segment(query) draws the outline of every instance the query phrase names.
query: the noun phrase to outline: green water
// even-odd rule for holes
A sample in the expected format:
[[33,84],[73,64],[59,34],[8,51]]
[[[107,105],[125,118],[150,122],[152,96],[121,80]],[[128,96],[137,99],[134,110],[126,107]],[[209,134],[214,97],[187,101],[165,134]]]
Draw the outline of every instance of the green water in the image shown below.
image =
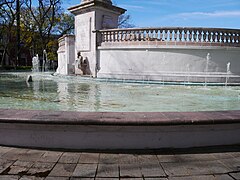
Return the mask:
[[240,110],[240,87],[207,87],[207,88],[199,86],[172,86],[147,84],[119,83],[108,82],[91,79],[86,79],[79,77],[63,77],[53,76],[49,74],[33,74],[33,82],[29,83],[25,82],[27,75],[26,73],[12,73],[10,74],[0,74],[0,108],[43,110],[72,111],[78,111],[103,112],[107,111],[116,112],[172,112],[201,111],[237,110]]

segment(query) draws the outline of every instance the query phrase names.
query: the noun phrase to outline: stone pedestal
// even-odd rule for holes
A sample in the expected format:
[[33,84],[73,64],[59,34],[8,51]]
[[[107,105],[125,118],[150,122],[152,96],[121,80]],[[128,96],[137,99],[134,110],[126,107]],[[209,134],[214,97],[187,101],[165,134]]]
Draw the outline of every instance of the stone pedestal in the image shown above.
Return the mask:
[[65,75],[74,74],[74,70],[75,52],[75,36],[73,35],[65,35],[59,39],[58,59],[58,67],[56,73],[58,74]]
[[127,10],[112,5],[111,0],[83,0],[80,5],[69,8],[69,11],[75,15],[75,57],[78,52],[81,52],[83,58],[87,58],[89,62],[89,66],[90,70],[89,75],[96,77],[97,75],[99,61],[98,57],[97,48],[97,35],[92,31],[103,29],[109,29],[118,27],[118,17]]

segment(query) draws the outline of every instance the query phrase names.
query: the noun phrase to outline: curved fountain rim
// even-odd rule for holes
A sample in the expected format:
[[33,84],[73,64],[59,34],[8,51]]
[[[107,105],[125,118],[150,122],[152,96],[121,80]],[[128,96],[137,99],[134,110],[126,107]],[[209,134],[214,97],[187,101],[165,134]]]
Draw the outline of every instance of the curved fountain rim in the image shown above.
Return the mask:
[[2,109],[0,109],[0,123],[32,124],[64,125],[92,125],[115,126],[166,126],[189,125],[205,125],[228,124],[240,124],[240,110],[228,111],[211,111],[189,112],[82,112],[60,111],[53,111],[31,110]]

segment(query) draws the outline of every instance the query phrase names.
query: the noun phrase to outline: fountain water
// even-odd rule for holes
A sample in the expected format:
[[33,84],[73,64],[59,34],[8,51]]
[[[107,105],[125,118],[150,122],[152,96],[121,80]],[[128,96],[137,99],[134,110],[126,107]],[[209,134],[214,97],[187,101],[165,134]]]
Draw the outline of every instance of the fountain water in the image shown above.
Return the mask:
[[38,54],[32,58],[32,72],[39,72],[39,59]]
[[206,58],[206,62],[205,75],[205,88],[207,85],[207,77],[209,69],[209,63],[211,59],[211,57],[210,53],[208,53]]
[[187,82],[189,85],[190,81],[190,64],[187,64],[186,68],[187,74]]
[[49,63],[48,64],[47,54],[46,50],[43,50],[43,61],[42,68],[42,72],[45,72],[49,70],[48,66],[49,67],[48,65]]
[[229,78],[229,76],[231,72],[230,68],[231,64],[229,61],[227,64],[227,72],[226,77],[225,86],[229,85],[228,84]]

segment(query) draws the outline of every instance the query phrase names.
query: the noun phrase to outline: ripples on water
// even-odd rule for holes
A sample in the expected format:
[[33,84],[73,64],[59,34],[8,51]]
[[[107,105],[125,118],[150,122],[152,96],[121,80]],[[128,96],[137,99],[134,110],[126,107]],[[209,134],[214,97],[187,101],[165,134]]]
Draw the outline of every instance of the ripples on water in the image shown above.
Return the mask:
[[137,111],[145,112],[194,111],[234,110],[240,110],[240,87],[210,87],[178,86],[169,86],[145,84],[103,82],[97,80],[78,77],[61,77],[49,75],[50,74],[33,75],[33,82],[29,83],[24,82],[28,74],[20,73],[0,74],[0,108],[30,109],[39,110],[81,111],[110,111],[119,112],[130,111],[139,112]]

